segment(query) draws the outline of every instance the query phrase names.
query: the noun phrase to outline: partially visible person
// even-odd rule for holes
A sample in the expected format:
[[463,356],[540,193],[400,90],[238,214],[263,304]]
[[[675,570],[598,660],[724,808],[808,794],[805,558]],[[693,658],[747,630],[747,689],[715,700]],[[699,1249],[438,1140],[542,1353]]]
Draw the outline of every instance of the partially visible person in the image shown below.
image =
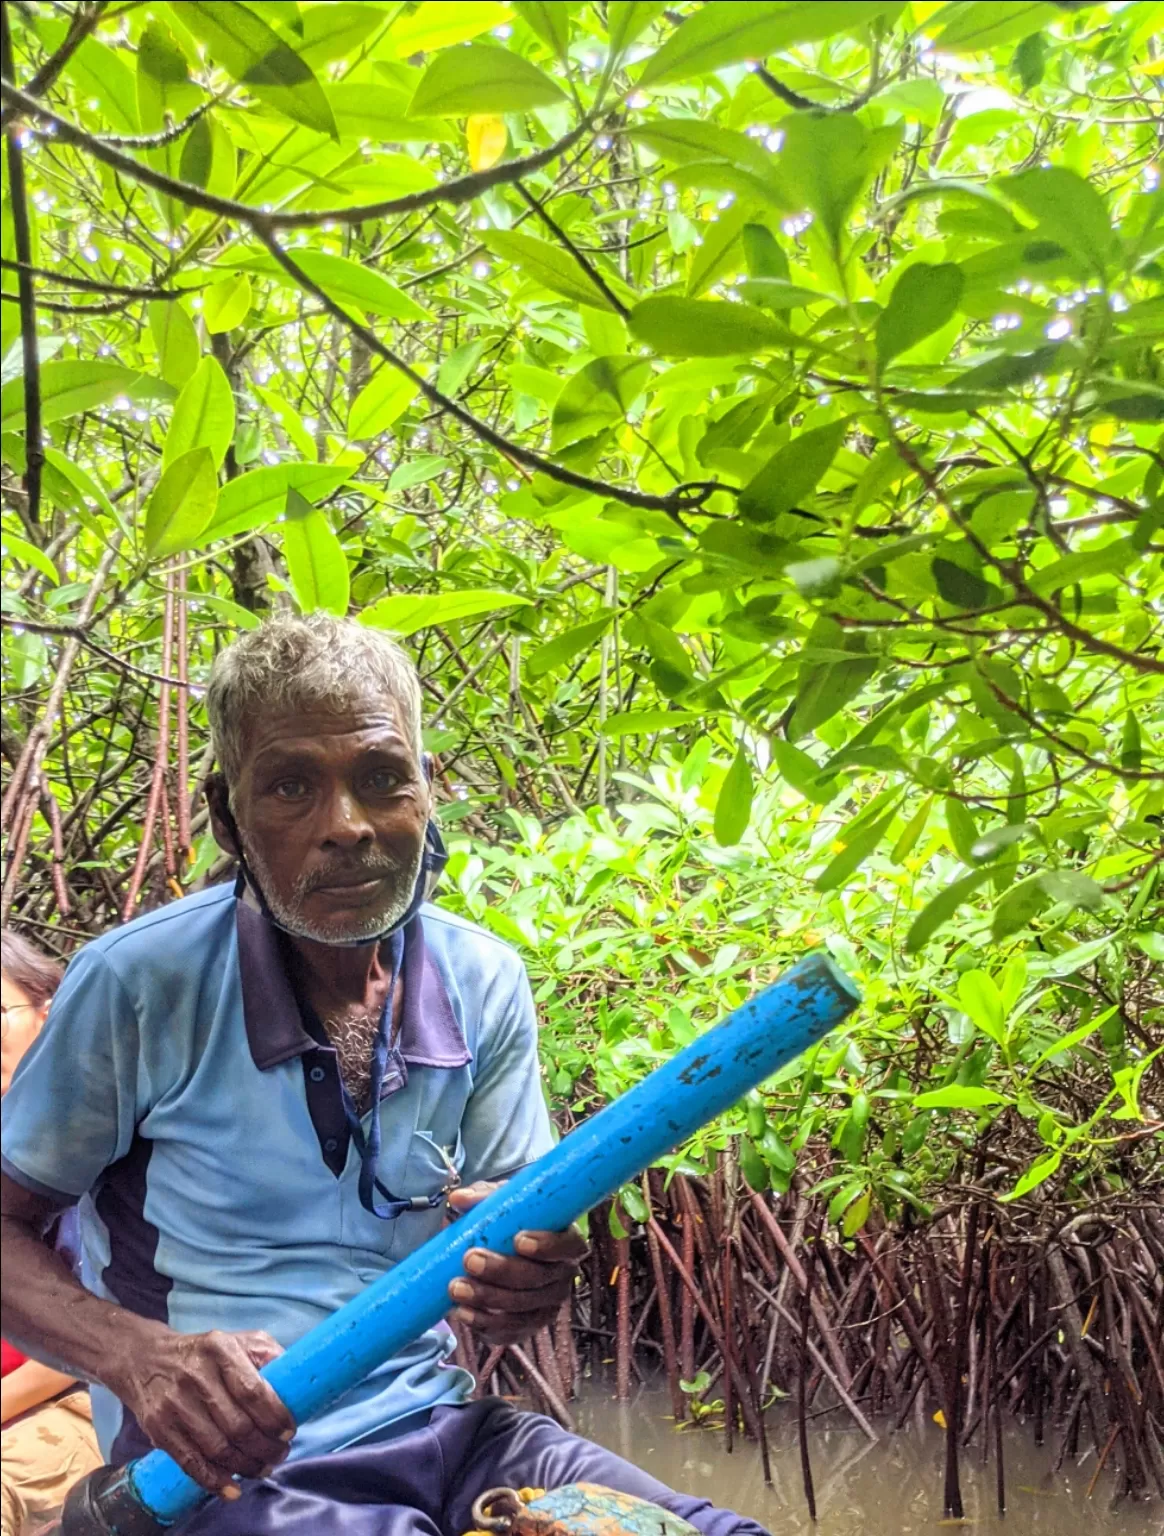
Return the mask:
[[[2,1461],[0,1492],[3,1536],[19,1536],[31,1517],[61,1506],[71,1485],[102,1463],[92,1422],[87,1388],[72,1377],[26,1357],[0,1338],[0,1454]],[[0,1062],[0,1094],[5,1094],[22,1057],[36,1039],[62,975],[61,968],[18,934],[5,930],[0,937],[0,1027],[2,1031],[2,1058]],[[71,1267],[76,1266],[78,1249],[75,1211],[60,1217],[53,1245]]]

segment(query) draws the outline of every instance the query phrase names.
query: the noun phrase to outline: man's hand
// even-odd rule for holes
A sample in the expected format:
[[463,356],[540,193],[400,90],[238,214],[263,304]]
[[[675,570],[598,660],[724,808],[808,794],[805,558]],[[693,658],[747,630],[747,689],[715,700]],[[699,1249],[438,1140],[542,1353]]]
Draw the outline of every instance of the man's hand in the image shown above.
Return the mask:
[[149,1333],[127,1361],[103,1378],[135,1417],[153,1444],[167,1452],[201,1487],[230,1499],[241,1493],[231,1477],[265,1477],[286,1454],[296,1426],[287,1408],[259,1373],[259,1368],[283,1352],[277,1342],[264,1332],[180,1334],[160,1326]]
[[[563,1301],[571,1295],[580,1263],[588,1248],[576,1227],[560,1233],[528,1232],[518,1234],[515,1245],[519,1256],[507,1257],[482,1249],[470,1249],[463,1260],[467,1278],[454,1280],[448,1289],[456,1306],[451,1316],[467,1325],[491,1344],[517,1343],[554,1320]],[[466,1212],[499,1187],[495,1184],[481,1182],[451,1192],[448,1204],[459,1214]]]

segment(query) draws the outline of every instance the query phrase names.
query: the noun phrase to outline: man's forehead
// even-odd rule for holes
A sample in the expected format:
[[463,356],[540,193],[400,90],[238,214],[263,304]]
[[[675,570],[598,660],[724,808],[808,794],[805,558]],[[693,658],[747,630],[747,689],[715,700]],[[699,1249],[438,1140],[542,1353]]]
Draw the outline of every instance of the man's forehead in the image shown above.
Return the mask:
[[254,761],[267,755],[300,752],[324,755],[366,750],[371,747],[405,748],[411,756],[413,744],[400,705],[389,697],[333,711],[322,707],[263,712],[253,718],[247,731],[245,758]]

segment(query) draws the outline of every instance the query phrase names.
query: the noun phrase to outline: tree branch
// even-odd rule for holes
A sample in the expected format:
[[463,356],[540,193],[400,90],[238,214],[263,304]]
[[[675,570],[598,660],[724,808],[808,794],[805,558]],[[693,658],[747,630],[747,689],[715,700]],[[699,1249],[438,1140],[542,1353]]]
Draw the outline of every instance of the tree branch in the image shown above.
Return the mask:
[[586,275],[608,302],[625,321],[629,315],[629,310],[611,288],[598,270],[574,244],[562,228],[545,209],[541,202],[532,195],[522,182],[518,181],[515,188],[530,208],[574,259]]
[[[75,51],[96,26],[106,6],[106,0],[98,0],[92,10],[86,12],[83,7],[74,11],[69,30],[61,46],[41,67],[28,83],[27,94],[34,97],[40,95],[52,85]],[[0,124],[6,127],[13,114],[12,110],[0,112]],[[14,81],[15,77],[11,73],[8,77]]]
[[[39,522],[41,485],[44,456],[42,434],[39,355],[36,330],[36,305],[34,279],[29,271],[18,271],[18,295],[21,329],[26,456],[24,483],[28,499],[27,518],[33,526]],[[18,261],[26,267],[31,261],[31,242],[26,193],[23,152],[18,126],[11,124],[7,126],[8,142],[8,164],[14,246]],[[10,28],[9,4],[4,0],[0,7],[0,73],[9,83],[15,79]]]
[[664,511],[682,525],[682,512],[696,510],[713,491],[719,488],[718,482],[695,482],[678,486],[665,497],[624,488],[577,473],[511,441],[450,397],[446,396],[381,341],[368,327],[356,320],[330,298],[328,294],[304,272],[280,244],[264,216],[251,214],[249,221],[254,232],[286,272],[307,292],[318,300],[324,309],[363,341],[368,348],[408,378],[432,405],[449,415],[512,462],[574,488],[643,509]]
[[554,161],[586,133],[591,125],[587,118],[557,142],[520,160],[504,162],[487,170],[474,172],[416,193],[363,206],[293,212],[268,212],[209,192],[190,183],[169,177],[138,161],[48,109],[12,84],[2,83],[0,94],[13,108],[51,124],[58,140],[80,149],[132,179],[197,209],[250,224],[260,218],[270,230],[316,227],[325,223],[356,224],[383,217],[417,211],[439,203],[458,204],[471,201],[492,187],[512,183]]

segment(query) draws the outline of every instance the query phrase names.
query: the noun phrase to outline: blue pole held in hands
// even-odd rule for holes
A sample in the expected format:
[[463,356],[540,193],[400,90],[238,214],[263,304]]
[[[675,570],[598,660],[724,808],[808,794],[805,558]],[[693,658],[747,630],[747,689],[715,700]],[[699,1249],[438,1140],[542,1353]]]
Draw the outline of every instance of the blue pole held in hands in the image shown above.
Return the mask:
[[[837,1026],[861,1000],[849,978],[823,953],[813,953],[614,1102],[583,1123],[535,1163],[520,1171],[474,1209],[431,1239],[264,1367],[262,1372],[299,1424],[322,1412],[388,1358],[440,1320],[450,1309],[448,1285],[461,1274],[465,1252],[480,1247],[511,1255],[519,1231],[562,1230]],[[166,1453],[155,1451],[119,1471],[93,1474],[101,1482],[82,1486],[62,1527],[67,1536],[136,1536],[170,1526],[210,1497]]]

